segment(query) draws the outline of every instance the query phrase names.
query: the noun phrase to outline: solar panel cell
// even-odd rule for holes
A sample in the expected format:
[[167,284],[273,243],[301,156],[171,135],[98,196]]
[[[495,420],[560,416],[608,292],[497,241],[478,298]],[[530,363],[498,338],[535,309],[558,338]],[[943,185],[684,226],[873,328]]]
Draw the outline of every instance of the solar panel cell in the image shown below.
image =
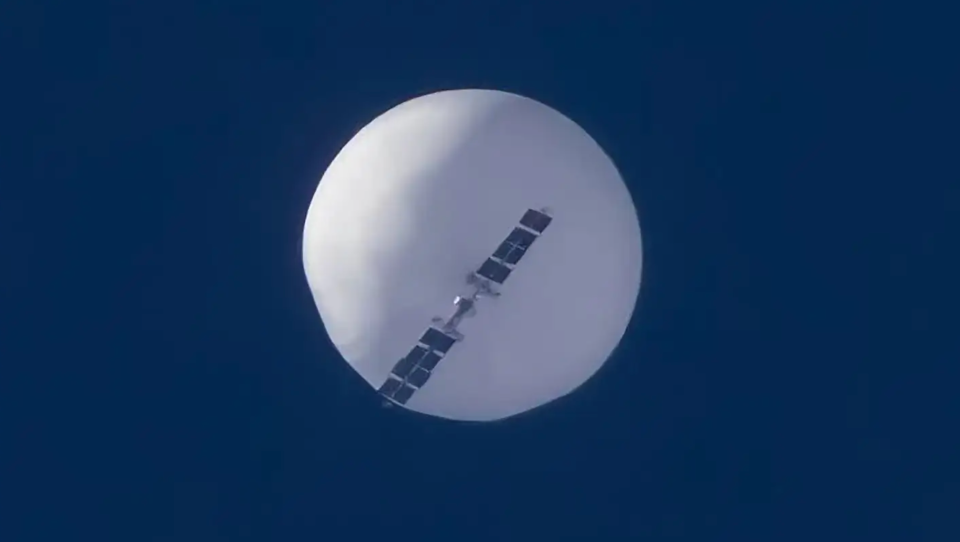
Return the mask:
[[522,216],[520,223],[525,226],[541,234],[548,227],[552,220],[552,217],[541,212],[531,209],[530,209]]
[[411,351],[394,366],[392,373],[396,375],[402,379],[407,377],[410,372],[428,351],[424,348],[416,345]]
[[410,399],[416,389],[405,384],[404,383],[393,395],[393,399],[399,403],[404,404]]
[[528,248],[536,239],[536,235],[527,230],[516,227],[507,238],[507,242],[521,246],[524,248]]
[[399,389],[402,383],[401,381],[394,378],[388,378],[380,388],[378,391],[385,396],[392,397],[395,392]]
[[428,346],[435,351],[442,353],[446,353],[453,345],[457,340],[434,328],[430,327],[424,334],[420,340],[420,342]]
[[502,284],[510,274],[511,270],[504,265],[492,259],[488,258],[480,268],[478,269],[477,274],[492,281]]
[[418,367],[411,373],[407,380],[408,383],[420,389],[426,383],[430,376],[430,372],[422,368]]
[[426,354],[421,360],[418,365],[429,371],[431,371],[436,367],[442,357],[435,352],[431,351]]

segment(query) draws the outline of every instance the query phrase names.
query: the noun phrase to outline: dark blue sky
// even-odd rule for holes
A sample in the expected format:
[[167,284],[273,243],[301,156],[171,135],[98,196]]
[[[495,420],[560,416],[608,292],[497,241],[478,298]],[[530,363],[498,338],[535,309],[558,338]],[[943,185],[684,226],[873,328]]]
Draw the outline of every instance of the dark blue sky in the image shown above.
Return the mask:
[[[941,156],[956,151],[955,108],[947,106],[951,59],[946,15],[897,11],[875,3],[809,3],[555,2],[302,2],[30,2],[0,8],[3,67],[0,142],[0,230],[3,246],[0,316],[0,541],[134,541],[457,540],[733,540],[959,540],[956,399],[956,321],[946,289],[932,289],[937,278],[951,278],[947,221],[958,200],[957,177],[946,173]],[[563,111],[595,136],[621,169],[638,205],[645,245],[644,278],[638,311],[615,358],[579,392],[531,415],[486,427],[448,423],[381,409],[369,388],[339,358],[324,333],[303,277],[298,242],[308,202],[326,165],[358,128],[394,104],[426,92],[457,87],[492,87],[528,95]]]

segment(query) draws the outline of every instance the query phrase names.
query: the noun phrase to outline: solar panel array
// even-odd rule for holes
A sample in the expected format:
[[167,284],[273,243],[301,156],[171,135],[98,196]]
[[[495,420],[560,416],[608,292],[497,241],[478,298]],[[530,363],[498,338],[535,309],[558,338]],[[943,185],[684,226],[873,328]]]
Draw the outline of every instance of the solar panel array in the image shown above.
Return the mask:
[[[457,339],[434,327],[429,327],[409,353],[396,363],[387,379],[378,391],[390,401],[403,405],[411,398],[414,393],[425,385],[437,365],[455,343]],[[519,223],[488,259],[481,265],[475,274],[502,285],[519,261],[527,252],[533,243],[551,223],[553,218],[541,211],[530,209],[523,216]]]
[[431,376],[431,372],[457,340],[433,327],[429,327],[409,353],[398,361],[393,368],[390,375],[379,391],[384,396],[400,404],[405,404],[415,391],[423,387]]
[[494,282],[501,284],[508,278],[516,265],[529,249],[533,243],[544,231],[552,221],[552,217],[540,211],[529,209],[521,218],[520,223],[497,248],[491,257],[486,260],[477,271],[477,274]]

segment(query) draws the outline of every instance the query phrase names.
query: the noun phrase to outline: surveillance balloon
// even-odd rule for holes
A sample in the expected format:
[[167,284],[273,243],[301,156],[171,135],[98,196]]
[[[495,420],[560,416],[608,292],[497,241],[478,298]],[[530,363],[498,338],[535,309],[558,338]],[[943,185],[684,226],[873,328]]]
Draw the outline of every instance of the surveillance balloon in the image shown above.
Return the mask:
[[593,139],[573,121],[542,103],[507,92],[471,89],[440,92],[418,97],[392,108],[365,126],[342,148],[323,175],[309,207],[302,237],[305,276],[329,338],[349,365],[372,387],[371,395],[386,403],[441,418],[489,422],[527,411],[571,393],[599,370],[622,338],[637,302],[641,276],[641,236],[635,205],[615,165]]

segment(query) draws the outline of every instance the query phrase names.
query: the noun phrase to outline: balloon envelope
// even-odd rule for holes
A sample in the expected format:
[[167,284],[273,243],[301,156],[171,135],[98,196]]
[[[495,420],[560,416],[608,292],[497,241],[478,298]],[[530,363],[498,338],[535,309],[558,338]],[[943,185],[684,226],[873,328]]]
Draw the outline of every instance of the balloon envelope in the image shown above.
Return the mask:
[[490,257],[529,209],[545,210],[553,219],[502,284],[494,284],[500,296],[479,298],[474,311],[457,327],[463,336],[430,371],[429,380],[403,405],[411,410],[451,419],[480,421],[504,418],[542,405],[575,390],[601,367],[621,339],[634,310],[640,286],[642,253],[639,223],[633,201],[614,164],[590,136],[565,116],[534,100],[499,91],[457,89],[419,97],[391,109],[360,130],[338,154],[321,179],[305,219],[303,251],[305,274],[328,335],[343,357],[375,390],[382,386],[399,360],[408,354],[436,318],[448,319],[454,309],[454,297],[471,293],[466,278]]

